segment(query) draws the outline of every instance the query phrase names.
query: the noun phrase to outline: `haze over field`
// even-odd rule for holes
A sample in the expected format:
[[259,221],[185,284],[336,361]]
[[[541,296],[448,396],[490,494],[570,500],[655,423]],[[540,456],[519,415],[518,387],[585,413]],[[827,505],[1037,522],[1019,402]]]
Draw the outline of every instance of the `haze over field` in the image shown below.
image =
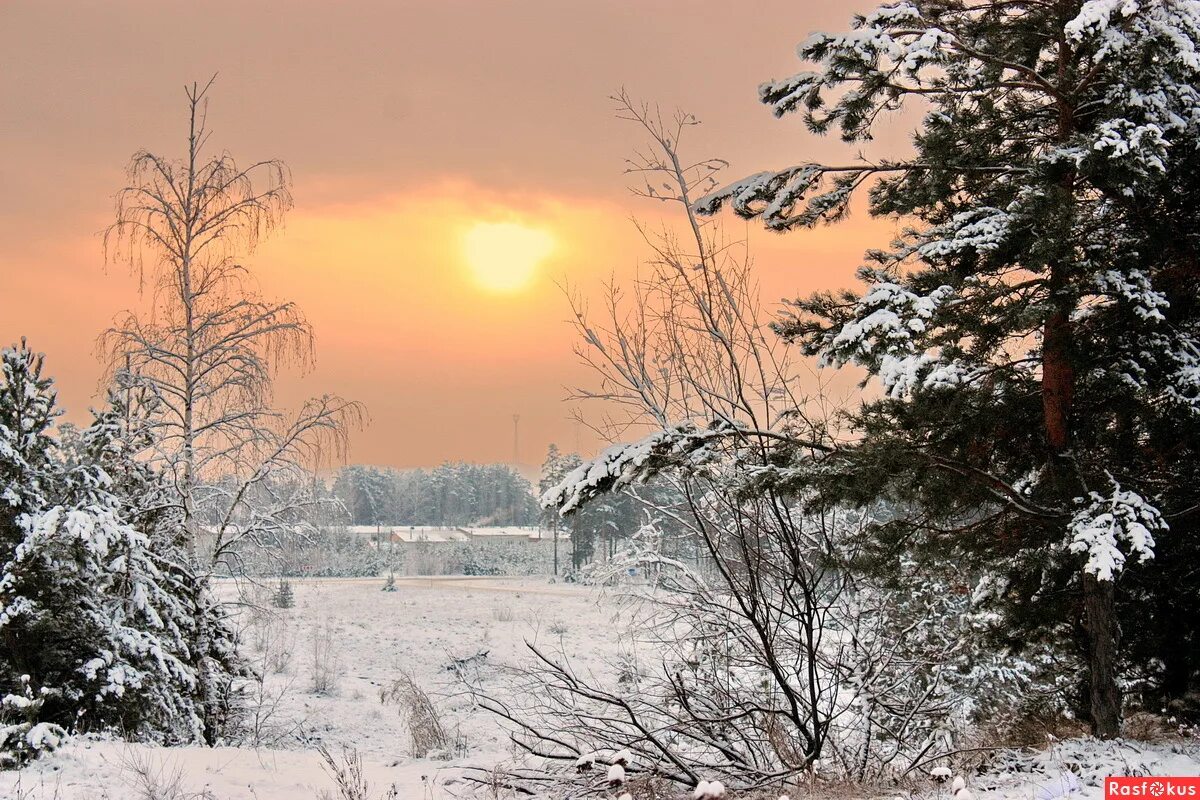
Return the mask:
[[[367,403],[374,424],[352,440],[355,461],[401,466],[428,465],[448,459],[512,461],[512,413],[521,414],[521,462],[536,465],[549,441],[590,452],[597,441],[570,421],[563,388],[589,378],[573,357],[560,281],[568,281],[589,293],[610,276],[628,277],[645,254],[629,213],[654,221],[662,210],[654,203],[631,204],[622,169],[637,136],[614,116],[610,96],[623,85],[638,96],[687,109],[703,120],[690,155],[726,157],[735,171],[790,163],[802,141],[810,158],[837,149],[834,142],[813,142],[796,122],[778,123],[755,99],[759,81],[794,70],[795,32],[833,25],[849,11],[772,1],[745,15],[737,4],[704,1],[682,16],[673,3],[289,3],[285,15],[271,2],[191,4],[121,1],[72,9],[19,0],[0,6],[0,47],[6,55],[0,82],[0,152],[21,157],[0,159],[0,272],[5,282],[0,318],[50,353],[67,411],[77,420],[94,398],[100,374],[93,353],[93,337],[131,302],[135,280],[120,266],[105,269],[98,233],[111,221],[111,197],[133,150],[178,153],[182,140],[181,85],[220,72],[209,111],[214,144],[244,160],[281,157],[294,173],[296,205],[287,222],[250,260],[266,295],[296,300],[318,332],[317,369],[306,379],[285,375],[278,392],[286,404],[323,387]],[[747,226],[769,300],[843,283],[861,261],[861,228],[892,231],[859,215],[846,229],[780,238]],[[463,245],[478,226],[507,224],[539,231],[552,240],[527,282],[506,293],[474,278]],[[46,281],[61,287],[52,303],[29,292]]]

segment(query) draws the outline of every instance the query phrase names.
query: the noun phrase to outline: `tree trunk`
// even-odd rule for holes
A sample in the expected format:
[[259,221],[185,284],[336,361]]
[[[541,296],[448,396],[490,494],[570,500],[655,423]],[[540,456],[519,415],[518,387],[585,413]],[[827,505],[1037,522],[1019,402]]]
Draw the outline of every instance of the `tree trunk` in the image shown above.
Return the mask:
[[1120,734],[1121,702],[1116,673],[1118,630],[1114,605],[1115,591],[1113,581],[1101,581],[1088,572],[1082,575],[1084,606],[1084,622],[1089,642],[1089,703],[1093,735],[1103,739],[1112,739]]
[[[1094,735],[1107,739],[1119,736],[1121,702],[1117,679],[1117,650],[1118,628],[1114,605],[1115,589],[1113,581],[1098,581],[1094,575],[1085,572],[1081,575],[1084,624],[1087,639],[1088,691],[1088,708]],[[1070,357],[1071,344],[1070,309],[1062,301],[1047,319],[1044,330],[1042,392],[1045,431],[1051,456],[1054,475],[1065,500],[1079,494],[1073,487],[1072,465],[1067,457],[1072,443],[1071,419],[1075,374]],[[1051,287],[1057,283],[1052,276]]]
[[[1042,362],[1042,395],[1045,432],[1050,453],[1050,467],[1061,498],[1068,502],[1082,494],[1086,489],[1074,474],[1075,467],[1070,457],[1073,436],[1071,423],[1075,378],[1072,354],[1074,347],[1071,315],[1075,308],[1065,270],[1073,257],[1065,252],[1064,259],[1050,263],[1047,287],[1053,309],[1044,322]],[[1115,611],[1115,587],[1112,581],[1098,581],[1094,575],[1082,572],[1083,623],[1087,644],[1089,710],[1094,734],[1102,738],[1119,736],[1121,701],[1116,679],[1117,643],[1118,628]],[[1070,220],[1075,211],[1075,171],[1068,169],[1060,179],[1065,214],[1060,221],[1062,242],[1070,242]],[[1056,81],[1061,88],[1070,85],[1070,68],[1076,58],[1072,44],[1060,28]],[[1075,131],[1075,108],[1067,94],[1059,96],[1057,139],[1063,143],[1068,142]],[[1056,233],[1052,224],[1046,234]]]
[[[1071,333],[1068,309],[1059,307],[1047,318],[1044,330],[1042,392],[1045,431],[1053,458],[1058,459],[1069,449],[1071,443],[1070,422],[1070,412],[1073,400],[1075,374],[1069,355]],[[1055,283],[1052,277],[1051,286]]]
[[[1072,332],[1070,318],[1071,304],[1062,294],[1064,281],[1056,269],[1052,269],[1050,283],[1051,294],[1057,306],[1046,320],[1044,329],[1042,391],[1044,424],[1054,477],[1065,501],[1078,495],[1084,487],[1075,490],[1069,453],[1072,443],[1071,418],[1075,379],[1075,371],[1071,360]],[[1113,581],[1098,581],[1094,575],[1085,572],[1081,575],[1084,624],[1087,641],[1088,687],[1088,705],[1094,735],[1106,739],[1120,735],[1121,701],[1117,678],[1117,643],[1119,630],[1115,612],[1115,587]]]

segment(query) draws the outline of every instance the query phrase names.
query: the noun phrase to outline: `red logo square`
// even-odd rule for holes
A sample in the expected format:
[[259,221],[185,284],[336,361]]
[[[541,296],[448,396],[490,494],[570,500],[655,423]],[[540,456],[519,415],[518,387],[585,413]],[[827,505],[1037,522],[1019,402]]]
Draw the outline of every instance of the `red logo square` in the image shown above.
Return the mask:
[[1120,776],[1104,778],[1104,795],[1106,800],[1119,800],[1123,798],[1141,798],[1145,800],[1168,800],[1172,798],[1196,798],[1200,800],[1200,777],[1166,776],[1155,776],[1133,777]]

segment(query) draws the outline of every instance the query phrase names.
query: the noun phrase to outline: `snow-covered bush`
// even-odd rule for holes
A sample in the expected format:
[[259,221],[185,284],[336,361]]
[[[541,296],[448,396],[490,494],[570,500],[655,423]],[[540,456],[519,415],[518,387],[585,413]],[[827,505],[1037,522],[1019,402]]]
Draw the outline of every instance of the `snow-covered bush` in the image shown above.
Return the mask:
[[317,520],[311,520],[303,536],[288,537],[277,547],[265,549],[250,542],[244,542],[231,548],[232,560],[236,561],[239,574],[263,578],[280,576],[295,577],[372,577],[382,574],[390,566],[402,562],[403,556],[375,546],[364,537],[351,534],[340,524],[317,524]]
[[[846,553],[800,550],[796,557],[828,559],[827,575],[805,587],[791,566],[773,571],[767,563],[793,564],[762,524],[756,544],[763,562],[749,567],[730,552],[716,552],[714,575],[701,574],[685,563],[662,558],[651,544],[640,559],[632,549],[611,571],[619,576],[631,567],[655,577],[652,583],[630,587],[628,617],[639,620],[608,677],[575,675],[566,655],[533,648],[536,666],[520,676],[506,703],[483,697],[480,703],[514,723],[517,742],[561,765],[549,768],[563,781],[580,786],[579,775],[570,768],[584,754],[627,746],[633,749],[639,763],[684,784],[699,774],[744,788],[805,765],[805,739],[791,727],[813,719],[823,727],[819,758],[811,765],[826,776],[863,780],[900,777],[919,761],[974,742],[969,735],[980,722],[992,730],[1016,716],[1039,677],[1038,665],[997,652],[986,635],[991,616],[956,572],[947,568],[940,580],[910,564],[900,589],[836,566]],[[820,517],[795,516],[811,539],[851,547],[866,520],[844,512]],[[804,705],[799,724],[787,714],[789,695]],[[732,552],[741,552],[744,544],[731,537]],[[807,607],[799,592],[813,591]],[[648,529],[637,540],[654,542]]]
[[522,576],[548,574],[552,571],[552,552],[548,543],[540,542],[484,542],[450,543],[447,561],[448,574]]
[[22,679],[24,691],[21,695],[8,694],[0,698],[0,769],[18,766],[41,753],[53,750],[69,735],[62,727],[53,723],[38,721],[45,699],[40,692],[35,692],[29,682],[29,676],[25,675]]

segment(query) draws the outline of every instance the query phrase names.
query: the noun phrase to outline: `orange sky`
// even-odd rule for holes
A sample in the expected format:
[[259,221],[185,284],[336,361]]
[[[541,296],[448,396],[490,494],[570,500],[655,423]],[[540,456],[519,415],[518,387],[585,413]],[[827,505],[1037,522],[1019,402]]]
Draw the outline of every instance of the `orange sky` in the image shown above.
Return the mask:
[[[609,95],[624,85],[636,96],[687,109],[705,121],[688,147],[693,156],[720,156],[731,162],[728,179],[772,166],[849,155],[838,141],[813,139],[797,119],[777,121],[755,100],[757,83],[799,69],[793,47],[812,30],[844,27],[852,10],[814,2],[455,2],[314,2],[44,2],[0,1],[0,341],[26,337],[46,355],[64,403],[75,416],[92,401],[98,382],[93,340],[120,309],[139,306],[135,282],[121,267],[104,268],[98,232],[108,223],[125,162],[138,147],[176,156],[184,145],[183,84],[219,72],[208,119],[214,142],[242,161],[279,157],[294,171],[296,209],[250,262],[266,296],[298,301],[318,334],[317,368],[310,375],[283,375],[278,394],[283,405],[326,390],[365,402],[373,421],[353,442],[352,461],[412,467],[449,459],[512,460],[512,414],[521,414],[521,462],[538,463],[548,442],[592,452],[597,442],[570,422],[565,388],[588,379],[572,355],[565,299],[554,283],[565,280],[587,291],[611,275],[630,275],[644,251],[628,216],[655,220],[662,210],[626,192],[622,159],[640,140],[634,128],[613,118]],[[895,225],[858,215],[839,227],[779,236],[747,228],[767,300],[846,284],[865,246],[885,244]],[[555,248],[527,289],[506,296],[483,290],[467,276],[459,240],[478,221],[515,221],[553,233]]]

